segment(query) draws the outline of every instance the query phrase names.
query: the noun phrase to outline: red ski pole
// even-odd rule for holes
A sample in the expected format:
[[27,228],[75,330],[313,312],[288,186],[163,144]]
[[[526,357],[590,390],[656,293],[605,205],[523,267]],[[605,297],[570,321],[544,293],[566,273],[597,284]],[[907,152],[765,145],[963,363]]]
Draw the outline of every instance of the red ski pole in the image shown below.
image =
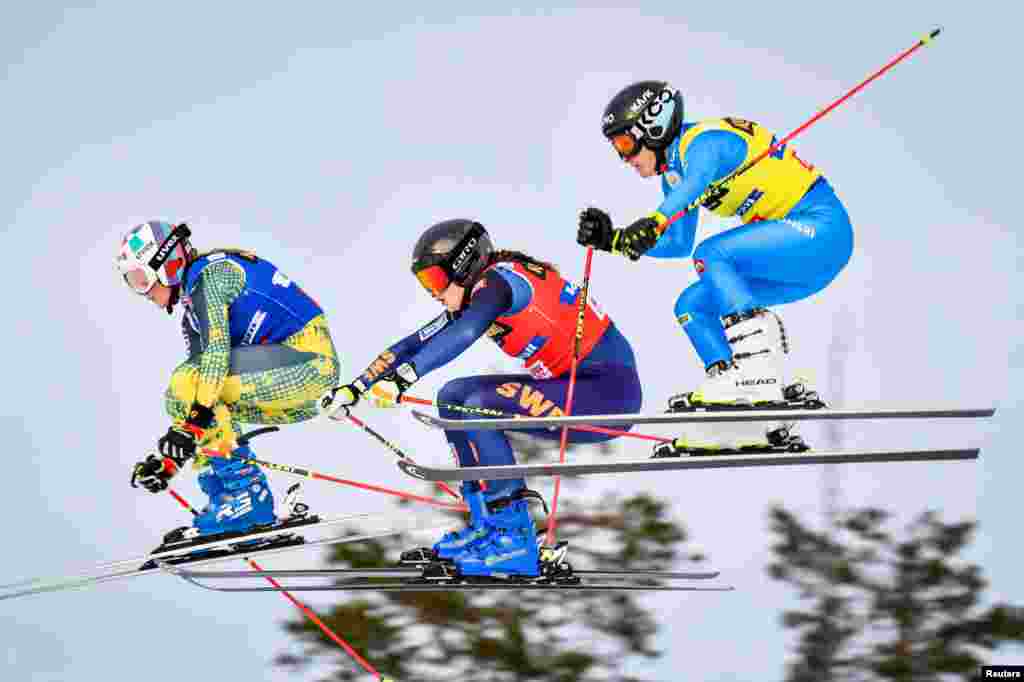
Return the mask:
[[[342,638],[328,626],[306,605],[300,601],[282,587],[273,577],[265,576],[266,580],[277,589],[329,638],[340,646],[348,655],[368,672],[378,678],[382,682],[389,682],[388,678],[383,677],[372,665],[361,656]],[[184,498],[171,488],[168,488],[168,492],[176,501],[193,515],[198,515],[197,510]],[[262,567],[253,560],[247,557],[243,560],[248,562],[255,571],[263,571]]]
[[940,34],[942,28],[936,28],[917,42],[917,43],[894,58],[888,63],[780,140],[739,168],[719,181],[711,183],[700,196],[683,209],[672,216],[658,230],[659,234],[663,233],[671,224],[690,211],[696,208],[721,191],[723,187],[748,170],[764,158],[775,152],[834,109],[923,46],[930,42]]
[[[593,247],[587,247],[583,281],[581,289],[569,383],[564,412],[567,417],[571,414],[580,347],[584,333],[584,322],[589,290],[589,284],[593,255]],[[551,512],[547,519],[546,542],[547,546],[553,546],[555,535],[557,506],[560,490],[561,476],[555,476]],[[568,427],[563,427],[561,433],[559,463],[564,465],[567,447]]]
[[[364,422],[349,413],[346,416],[349,421],[370,435],[379,442],[396,454],[399,458],[407,461],[411,464],[416,464],[411,458],[397,446],[385,438],[379,433]],[[461,501],[461,497],[444,482],[438,480],[437,487],[438,487],[456,500]]]

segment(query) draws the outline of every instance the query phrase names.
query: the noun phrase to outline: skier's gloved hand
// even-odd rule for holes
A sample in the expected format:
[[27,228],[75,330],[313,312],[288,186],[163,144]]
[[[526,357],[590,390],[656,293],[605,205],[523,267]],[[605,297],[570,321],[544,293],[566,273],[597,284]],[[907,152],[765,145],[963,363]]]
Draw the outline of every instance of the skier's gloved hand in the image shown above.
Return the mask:
[[198,403],[193,403],[185,423],[172,425],[164,436],[159,439],[157,449],[160,454],[173,460],[179,467],[195,455],[197,442],[202,438],[206,429],[213,425],[214,419],[213,409]]
[[132,470],[131,485],[134,489],[141,486],[151,493],[158,493],[168,488],[168,482],[177,472],[179,468],[178,464],[169,457],[161,457],[151,454],[144,460],[135,464]]
[[660,236],[658,231],[659,223],[654,217],[644,217],[635,221],[626,228],[614,231],[611,250],[614,253],[619,253],[628,257],[634,261],[638,260],[644,253],[654,247]]
[[589,207],[580,212],[578,224],[577,242],[583,246],[590,246],[603,251],[611,251],[614,232],[611,219],[608,214],[597,208]]
[[177,462],[179,466],[195,455],[197,438],[195,434],[181,427],[173,426],[168,429],[167,433],[158,440],[157,450],[162,455]]
[[339,419],[349,416],[349,409],[357,404],[361,396],[366,390],[365,384],[358,378],[352,383],[332,388],[321,395],[318,404],[319,414],[335,419]]
[[376,407],[383,408],[397,407],[401,402],[402,396],[407,389],[419,379],[413,363],[407,362],[399,366],[393,371],[385,375],[371,387],[368,393],[368,398]]

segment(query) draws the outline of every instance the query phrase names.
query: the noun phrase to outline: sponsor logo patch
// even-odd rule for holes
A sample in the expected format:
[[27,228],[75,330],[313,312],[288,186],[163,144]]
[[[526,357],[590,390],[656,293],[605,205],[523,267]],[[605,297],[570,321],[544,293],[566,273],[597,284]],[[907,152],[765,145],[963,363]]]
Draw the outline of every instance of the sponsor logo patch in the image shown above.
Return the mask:
[[655,94],[653,90],[647,88],[643,93],[634,100],[630,107],[630,112],[635,115],[641,111],[646,106],[650,99]]
[[749,211],[754,205],[765,193],[755,187],[747,196],[736,210],[734,215],[741,217]]
[[531,376],[536,379],[546,379],[551,378],[554,376],[550,369],[541,361],[537,361],[532,365],[527,368]]
[[777,383],[776,378],[761,378],[757,379],[750,379],[737,382],[735,383],[739,386],[771,385]]
[[443,314],[422,328],[421,328],[418,334],[420,341],[425,341],[430,338],[446,326],[449,319],[447,314]]
[[796,230],[808,238],[812,238],[816,235],[815,227],[789,219],[783,219],[782,222]]
[[749,135],[754,135],[754,129],[756,124],[749,120],[735,117],[724,117],[725,122],[734,128],[743,132]]
[[581,287],[571,282],[566,282],[560,293],[559,300],[561,304],[570,305],[576,305]]
[[518,359],[526,360],[533,356],[548,341],[548,337],[544,336],[534,336],[530,341],[517,355]]
[[394,353],[390,351],[383,351],[367,369],[364,375],[372,381],[383,374],[389,371],[396,358]]
[[244,339],[247,344],[252,344],[260,327],[267,317],[267,313],[258,309],[253,316],[248,326]]
[[512,329],[510,325],[495,321],[491,325],[486,332],[487,336],[500,346],[504,344],[505,337],[510,333]]
[[528,271],[535,275],[541,279],[545,279],[547,271],[546,268],[538,264],[527,262],[521,265]]
[[454,261],[452,265],[452,270],[458,273],[466,266],[467,260],[473,253],[478,241],[478,240],[475,236],[468,241]]

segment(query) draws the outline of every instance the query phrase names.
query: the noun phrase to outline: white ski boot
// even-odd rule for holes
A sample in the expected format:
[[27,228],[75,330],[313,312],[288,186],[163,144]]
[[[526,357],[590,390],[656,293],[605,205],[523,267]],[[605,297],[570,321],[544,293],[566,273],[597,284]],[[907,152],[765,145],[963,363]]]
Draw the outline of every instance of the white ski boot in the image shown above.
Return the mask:
[[782,388],[781,356],[784,352],[785,337],[780,324],[776,325],[765,310],[758,309],[746,314],[727,316],[723,321],[733,356],[733,361],[716,363],[708,368],[706,379],[695,391],[674,396],[669,399],[669,411],[681,411],[698,407],[747,407],[765,403],[778,403],[783,401]]
[[[695,391],[672,396],[668,402],[669,411],[777,409],[809,408],[824,407],[816,393],[807,391],[803,384],[784,385],[784,363],[788,350],[787,336],[781,321],[777,315],[764,309],[756,309],[749,312],[727,316],[722,321],[733,355],[732,361],[717,363],[708,368],[705,380]],[[704,452],[716,450],[730,452],[772,451],[775,447],[768,435],[784,425],[767,426],[755,423],[691,425],[680,442],[679,451]]]

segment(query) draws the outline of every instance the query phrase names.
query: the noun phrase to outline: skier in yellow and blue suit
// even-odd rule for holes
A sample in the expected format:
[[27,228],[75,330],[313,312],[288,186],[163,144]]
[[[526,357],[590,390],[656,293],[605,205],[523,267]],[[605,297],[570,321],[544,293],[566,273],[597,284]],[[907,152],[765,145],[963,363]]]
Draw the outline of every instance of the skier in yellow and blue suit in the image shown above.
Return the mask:
[[[247,444],[239,445],[240,423],[289,424],[317,417],[319,396],[338,382],[339,363],[323,311],[305,291],[270,262],[246,251],[224,248],[200,254],[191,246],[189,227],[155,220],[137,225],[123,238],[116,262],[125,282],[134,290],[171,314],[180,302],[185,311],[181,322],[189,357],[173,371],[164,401],[173,424],[158,442],[158,454],[134,465],[131,482],[155,493],[167,488],[169,479],[204,445],[244,458],[254,457]],[[209,496],[209,504],[194,518],[193,527],[181,538],[225,532],[241,532],[276,521],[273,496],[262,471],[253,463],[212,457],[199,477],[200,488]]]
[[626,87],[612,99],[605,111],[601,129],[621,158],[643,178],[661,175],[664,199],[656,211],[619,230],[606,213],[591,207],[580,212],[577,242],[630,257],[685,258],[692,256],[700,279],[679,294],[674,314],[705,365],[706,379],[696,390],[670,398],[670,409],[772,405],[784,406],[795,393],[783,390],[779,356],[787,350],[787,339],[779,317],[765,308],[805,299],[832,283],[851,257],[854,233],[846,210],[818,168],[798,157],[790,145],[782,146],[728,183],[725,189],[705,200],[702,206],[722,217],[737,217],[743,222],[694,246],[698,214],[692,210],[665,227],[671,218],[703,194],[712,183],[725,177],[773,146],[777,137],[757,123],[736,117],[684,123],[682,96],[670,84],[660,81],[642,81]]

